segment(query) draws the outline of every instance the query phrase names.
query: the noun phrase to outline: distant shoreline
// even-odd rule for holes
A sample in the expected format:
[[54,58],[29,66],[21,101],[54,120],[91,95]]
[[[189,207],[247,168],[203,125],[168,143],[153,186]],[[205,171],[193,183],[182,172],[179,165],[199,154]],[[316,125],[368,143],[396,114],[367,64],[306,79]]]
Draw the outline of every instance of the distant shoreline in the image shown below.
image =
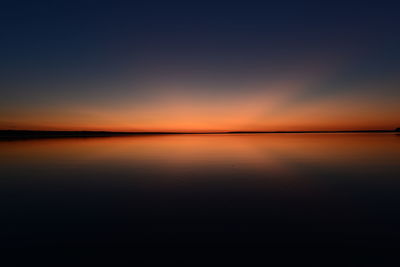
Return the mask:
[[292,134],[315,133],[400,133],[398,130],[351,130],[329,131],[238,131],[216,132],[123,132],[101,131],[46,131],[24,130],[0,130],[0,140],[9,139],[23,139],[46,138],[64,138],[73,137],[77,138],[82,137],[104,137],[127,136],[156,135],[167,135],[190,134],[194,135],[201,134]]

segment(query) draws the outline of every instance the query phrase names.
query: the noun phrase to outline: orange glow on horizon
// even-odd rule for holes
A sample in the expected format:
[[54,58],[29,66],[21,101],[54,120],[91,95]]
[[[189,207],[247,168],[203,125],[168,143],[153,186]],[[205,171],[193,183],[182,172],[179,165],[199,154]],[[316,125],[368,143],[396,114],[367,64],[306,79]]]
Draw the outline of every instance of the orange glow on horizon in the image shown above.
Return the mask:
[[395,98],[389,99],[380,95],[366,94],[362,95],[354,94],[339,95],[334,97],[310,100],[303,102],[298,100],[315,81],[303,80],[296,80],[278,83],[253,85],[251,93],[220,94],[212,97],[198,93],[185,93],[183,89],[177,90],[165,90],[152,98],[142,103],[137,103],[128,96],[124,100],[111,102],[107,105],[101,106],[97,104],[74,104],[68,103],[63,105],[45,106],[39,108],[17,107],[13,110],[6,110],[0,114],[0,129],[29,130],[64,130],[79,131],[84,130],[101,131],[168,132],[203,132],[250,131],[296,131],[329,130],[345,130],[394,129],[400,126],[398,104]]

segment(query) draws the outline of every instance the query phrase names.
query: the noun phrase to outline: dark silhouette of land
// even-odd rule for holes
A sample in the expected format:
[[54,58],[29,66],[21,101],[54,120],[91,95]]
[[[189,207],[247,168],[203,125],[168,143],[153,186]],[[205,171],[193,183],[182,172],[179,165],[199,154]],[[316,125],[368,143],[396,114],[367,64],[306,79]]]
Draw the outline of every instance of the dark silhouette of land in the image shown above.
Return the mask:
[[101,131],[46,131],[24,130],[0,130],[0,139],[24,139],[47,138],[74,138],[97,137],[131,136],[150,135],[166,135],[189,134],[278,134],[283,133],[287,134],[312,133],[396,133],[400,132],[400,128],[392,130],[352,130],[330,131],[238,131],[216,132],[123,132]]
[[142,135],[150,135],[173,134],[179,134],[172,132],[122,132],[100,131],[46,131],[24,130],[0,130],[0,139],[21,139],[44,138],[67,138],[103,137],[123,136]]

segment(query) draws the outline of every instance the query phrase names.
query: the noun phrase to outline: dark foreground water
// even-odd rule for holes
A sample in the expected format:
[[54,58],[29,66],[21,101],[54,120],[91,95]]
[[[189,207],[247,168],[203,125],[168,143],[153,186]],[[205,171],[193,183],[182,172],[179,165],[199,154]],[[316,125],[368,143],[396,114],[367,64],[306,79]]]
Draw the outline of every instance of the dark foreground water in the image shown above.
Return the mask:
[[314,247],[398,247],[400,238],[400,135],[390,134],[232,134],[228,135],[173,135],[91,138],[78,138],[0,141],[0,238],[2,247],[46,247],[63,246],[86,247],[176,247],[187,246],[224,247],[249,247],[258,246],[279,248]]

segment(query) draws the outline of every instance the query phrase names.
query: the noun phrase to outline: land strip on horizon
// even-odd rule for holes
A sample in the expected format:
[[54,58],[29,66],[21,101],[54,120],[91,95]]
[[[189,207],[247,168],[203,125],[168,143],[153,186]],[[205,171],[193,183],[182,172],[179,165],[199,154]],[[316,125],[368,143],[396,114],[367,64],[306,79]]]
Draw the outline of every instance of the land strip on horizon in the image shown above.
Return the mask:
[[287,134],[294,133],[292,134],[307,133],[396,133],[400,132],[399,128],[391,130],[345,130],[325,131],[321,130],[305,131],[232,131],[210,132],[140,132],[125,132],[103,131],[47,131],[25,130],[0,130],[0,139],[20,139],[43,138],[56,138],[79,137],[104,137],[123,136],[146,135],[166,135],[189,134],[278,134],[283,133]]

